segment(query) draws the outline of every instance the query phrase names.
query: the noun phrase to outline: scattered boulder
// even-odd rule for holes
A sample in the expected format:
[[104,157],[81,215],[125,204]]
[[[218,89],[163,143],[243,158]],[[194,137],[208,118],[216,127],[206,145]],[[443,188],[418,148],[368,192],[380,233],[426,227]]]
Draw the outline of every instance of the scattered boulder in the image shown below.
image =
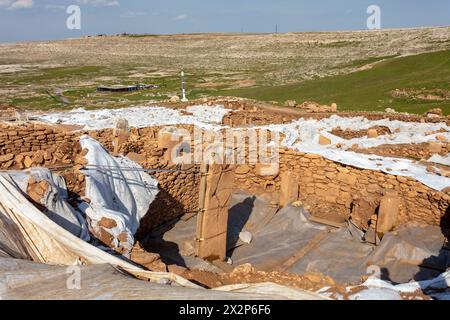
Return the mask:
[[167,266],[163,263],[159,254],[148,252],[144,250],[138,241],[133,248],[130,255],[130,259],[134,262],[145,267],[150,270],[156,272],[167,272]]
[[441,176],[446,177],[450,177],[450,170],[447,168],[442,167],[442,169],[441,167],[438,173]]
[[115,220],[104,217],[102,217],[102,219],[98,222],[98,226],[105,227],[103,228],[111,229],[117,226],[117,222]]
[[319,138],[319,144],[322,145],[330,145],[332,143],[331,139],[328,138],[322,135],[320,135]]
[[142,154],[140,154],[133,152],[131,152],[127,154],[127,158],[128,158],[133,161],[137,163],[138,163],[146,161],[146,156]]
[[248,165],[244,164],[244,165],[237,166],[236,170],[235,171],[236,174],[239,175],[243,175],[247,174],[250,170],[250,167]]
[[233,278],[233,276],[249,274],[255,272],[255,270],[253,266],[249,263],[246,263],[236,267],[230,274]]
[[175,95],[176,96],[171,96],[169,99],[170,102],[172,103],[176,103],[180,102],[180,98],[179,97]]
[[367,138],[377,138],[378,136],[378,131],[375,129],[369,129],[368,132],[367,136],[369,137]]
[[96,230],[95,235],[95,237],[101,242],[105,245],[109,247],[114,248],[115,246],[115,238],[107,229],[100,227]]
[[443,116],[443,112],[442,109],[438,108],[433,108],[435,109],[430,109],[425,115],[429,118],[439,118]]
[[35,203],[40,204],[44,196],[48,191],[50,188],[50,186],[47,181],[43,180],[41,181],[37,181],[32,177],[28,180],[27,193],[29,196]]
[[323,274],[312,272],[308,272],[302,275],[307,280],[313,283],[318,284],[323,284],[323,286],[331,286],[335,284],[335,282],[331,277],[323,275]]
[[285,106],[288,107],[296,107],[297,103],[295,100],[288,100],[285,102]]
[[279,169],[280,169],[278,164],[263,164],[259,163],[255,165],[255,170],[257,175],[265,177],[272,177],[273,179],[277,177],[279,174]]
[[428,147],[428,151],[433,154],[439,153],[442,152],[442,143],[436,142],[429,142]]
[[82,167],[87,165],[88,163],[88,161],[84,156],[78,155],[76,157],[75,155],[74,164],[77,165],[78,165]]
[[19,154],[15,156],[15,161],[19,169],[23,169],[24,167],[24,166],[23,162],[25,157],[21,154]]
[[396,110],[392,108],[386,108],[385,111],[387,113],[392,114],[396,113]]
[[331,112],[337,112],[338,110],[338,105],[336,103],[332,103],[331,106]]
[[42,165],[44,162],[45,161],[44,156],[45,155],[44,151],[39,150],[35,152],[34,152],[30,158],[30,156],[26,156],[24,161],[27,168],[31,167],[33,164],[36,165]]
[[24,164],[26,168],[30,168],[32,166],[33,162],[31,158],[29,157],[31,156],[25,156],[24,163]]
[[7,155],[0,156],[0,162],[7,162],[13,159],[14,157],[14,155],[12,154],[5,154]]
[[296,201],[291,204],[293,207],[298,208],[303,207],[303,202],[299,200],[297,201]]
[[5,169],[7,169],[11,167],[13,165],[14,161],[15,160],[11,160],[7,161],[6,163],[4,163],[2,167]]
[[306,101],[299,105],[297,105],[297,108],[300,108],[308,112],[314,113],[319,112],[319,104],[315,102]]
[[337,104],[333,102],[330,106],[328,105],[320,105],[319,103],[307,101],[298,106],[297,104],[297,108],[300,108],[310,113],[324,113],[337,112],[338,108]]
[[169,265],[167,266],[168,272],[170,272],[179,275],[181,275],[189,269],[186,268],[181,266],[175,265]]

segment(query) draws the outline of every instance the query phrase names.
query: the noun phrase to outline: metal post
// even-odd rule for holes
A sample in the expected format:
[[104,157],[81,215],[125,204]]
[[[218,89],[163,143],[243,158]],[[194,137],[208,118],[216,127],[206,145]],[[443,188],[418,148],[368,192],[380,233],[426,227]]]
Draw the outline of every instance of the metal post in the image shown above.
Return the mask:
[[182,97],[181,101],[183,102],[187,102],[189,100],[186,97],[186,86],[184,74],[184,71],[181,72],[182,86]]

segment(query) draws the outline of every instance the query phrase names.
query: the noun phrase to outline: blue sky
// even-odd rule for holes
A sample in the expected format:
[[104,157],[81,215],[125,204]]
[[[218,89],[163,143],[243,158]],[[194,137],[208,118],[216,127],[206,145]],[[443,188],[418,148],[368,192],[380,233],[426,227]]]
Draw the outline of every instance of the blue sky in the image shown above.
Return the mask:
[[[0,42],[57,39],[93,34],[140,33],[165,34],[174,33],[213,32],[273,32],[277,23],[280,32],[351,30],[365,29],[368,15],[366,11],[368,6],[374,4],[381,6],[382,28],[389,28],[450,25],[450,0],[317,0],[313,1],[299,0],[144,0],[0,0]],[[67,14],[65,9],[72,4],[80,5],[81,11],[81,30],[67,30],[66,25]]]

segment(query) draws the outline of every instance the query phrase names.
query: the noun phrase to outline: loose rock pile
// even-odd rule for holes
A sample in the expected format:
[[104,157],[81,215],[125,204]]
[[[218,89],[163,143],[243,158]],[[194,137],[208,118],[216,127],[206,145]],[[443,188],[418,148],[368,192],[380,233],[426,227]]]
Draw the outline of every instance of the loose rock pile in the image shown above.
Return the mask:
[[381,156],[391,157],[408,158],[415,160],[425,160],[429,159],[432,155],[438,154],[444,156],[448,155],[450,148],[450,143],[445,141],[438,141],[434,142],[417,144],[408,144],[386,145],[382,145],[365,149],[355,149],[354,151],[361,153],[370,154],[375,154]]
[[391,130],[387,127],[381,126],[375,126],[365,130],[356,130],[346,129],[344,130],[339,127],[332,130],[331,133],[332,134],[336,136],[340,137],[344,139],[349,140],[356,138],[368,137],[369,138],[375,138],[381,135],[391,134]]
[[330,106],[326,105],[320,105],[319,103],[307,101],[303,103],[295,106],[297,107],[295,108],[299,108],[307,112],[312,113],[333,113],[338,111],[338,107],[336,103],[332,103]]
[[438,108],[433,108],[435,109],[431,109],[424,115],[429,118],[441,118],[443,116],[443,112],[442,109]]

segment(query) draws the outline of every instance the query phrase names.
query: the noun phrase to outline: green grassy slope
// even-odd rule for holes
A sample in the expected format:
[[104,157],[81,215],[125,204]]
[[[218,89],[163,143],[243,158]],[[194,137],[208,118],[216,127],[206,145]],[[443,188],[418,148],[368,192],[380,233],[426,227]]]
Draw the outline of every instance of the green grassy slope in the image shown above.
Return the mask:
[[406,57],[389,59],[376,65],[371,69],[340,76],[336,76],[307,81],[302,83],[279,86],[245,88],[233,90],[224,90],[217,93],[219,95],[226,95],[244,97],[264,101],[277,101],[281,103],[292,98],[300,103],[304,101],[316,101],[323,104],[338,103],[340,110],[357,110],[382,111],[389,107],[401,112],[422,113],[433,107],[441,107],[446,114],[450,114],[450,100],[441,101],[419,100],[415,99],[395,98],[391,95],[392,90],[408,88],[421,89],[439,89],[450,90],[450,50]]

